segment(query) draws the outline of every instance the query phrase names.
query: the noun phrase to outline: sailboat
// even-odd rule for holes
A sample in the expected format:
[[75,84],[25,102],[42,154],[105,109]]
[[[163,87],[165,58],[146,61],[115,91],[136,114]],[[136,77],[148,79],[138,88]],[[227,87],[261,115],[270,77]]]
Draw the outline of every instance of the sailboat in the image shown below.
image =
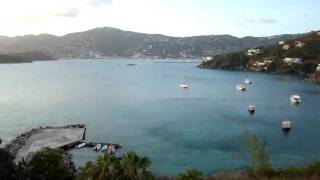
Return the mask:
[[186,89],[188,88],[187,79],[186,81],[187,78],[185,76],[185,81],[179,85],[181,86],[179,87]]

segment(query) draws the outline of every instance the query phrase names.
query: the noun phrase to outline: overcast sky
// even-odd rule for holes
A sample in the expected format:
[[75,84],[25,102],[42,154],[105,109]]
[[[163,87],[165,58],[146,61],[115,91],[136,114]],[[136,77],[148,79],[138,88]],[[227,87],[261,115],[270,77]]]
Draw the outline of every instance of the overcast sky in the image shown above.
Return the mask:
[[174,36],[186,36],[216,34],[229,34],[241,37],[249,35],[256,36],[265,36],[288,33],[300,33],[315,30],[320,30],[320,0],[0,0],[0,34],[10,36],[47,33],[57,35],[62,35],[73,32],[82,31],[98,27],[113,27],[128,30],[147,33],[157,33]]

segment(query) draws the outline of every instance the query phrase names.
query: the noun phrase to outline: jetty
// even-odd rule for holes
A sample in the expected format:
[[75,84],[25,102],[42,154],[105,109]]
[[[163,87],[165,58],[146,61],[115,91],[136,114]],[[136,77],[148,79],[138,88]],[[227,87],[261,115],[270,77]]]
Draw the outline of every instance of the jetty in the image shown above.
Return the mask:
[[69,125],[58,127],[52,127],[48,126],[35,129],[31,129],[31,130],[21,134],[14,139],[11,143],[7,144],[5,148],[15,157],[15,162],[17,163],[23,159],[28,160],[31,155],[40,150],[44,148],[49,148],[54,149],[59,148],[66,151],[76,148],[76,145],[83,143],[87,144],[83,147],[93,147],[97,144],[107,145],[112,145],[116,148],[120,148],[121,146],[120,144],[110,143],[102,143],[86,141],[86,129],[85,125],[81,124],[77,124],[73,125]]

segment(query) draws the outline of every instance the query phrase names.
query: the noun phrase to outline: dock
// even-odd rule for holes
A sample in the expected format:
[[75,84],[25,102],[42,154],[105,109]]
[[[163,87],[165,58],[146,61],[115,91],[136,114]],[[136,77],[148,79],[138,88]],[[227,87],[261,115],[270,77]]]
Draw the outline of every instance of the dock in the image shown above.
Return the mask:
[[85,125],[81,124],[75,125],[70,125],[58,127],[41,127],[37,129],[32,129],[29,131],[21,134],[15,139],[5,147],[15,158],[15,162],[17,163],[23,159],[29,159],[30,155],[44,148],[48,148],[55,149],[59,148],[66,151],[73,149],[79,144],[85,142],[87,147],[93,147],[98,144],[105,145],[113,145],[116,149],[121,148],[121,144],[111,143],[102,143],[86,141],[86,129]]

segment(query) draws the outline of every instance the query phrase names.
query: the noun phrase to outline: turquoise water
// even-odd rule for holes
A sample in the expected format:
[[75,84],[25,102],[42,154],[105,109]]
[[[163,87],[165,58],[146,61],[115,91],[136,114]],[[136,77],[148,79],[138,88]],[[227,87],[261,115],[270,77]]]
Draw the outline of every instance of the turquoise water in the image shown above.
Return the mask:
[[[277,167],[282,166],[299,165],[320,159],[320,144],[318,139],[320,134],[320,85],[305,82],[297,77],[233,71],[205,70],[196,68],[197,63],[155,63],[151,60],[61,60],[26,64],[0,64],[0,137],[10,139],[20,132],[35,127],[46,125],[61,125],[69,123],[86,123],[88,128],[87,139],[98,141],[107,141],[121,143],[124,147],[120,153],[130,150],[134,150],[142,155],[148,156],[153,160],[152,170],[160,174],[175,174],[188,167],[195,167],[207,173],[214,173],[221,170],[245,168],[248,160],[243,144],[244,134],[247,129],[266,142],[270,153],[272,164]],[[78,165],[83,165],[86,161],[95,159],[98,154],[89,149],[73,150],[74,159]],[[288,134],[283,134],[280,128],[280,124],[285,118],[293,121],[293,130]],[[244,92],[237,92],[234,87],[247,78],[253,79],[253,84]],[[303,103],[298,106],[290,106],[289,99],[290,94],[299,94],[302,98]],[[255,116],[248,115],[247,106],[252,103],[258,107]],[[180,89],[179,84],[187,77],[190,88],[186,90]],[[135,63],[137,66],[127,66],[128,63]]]

